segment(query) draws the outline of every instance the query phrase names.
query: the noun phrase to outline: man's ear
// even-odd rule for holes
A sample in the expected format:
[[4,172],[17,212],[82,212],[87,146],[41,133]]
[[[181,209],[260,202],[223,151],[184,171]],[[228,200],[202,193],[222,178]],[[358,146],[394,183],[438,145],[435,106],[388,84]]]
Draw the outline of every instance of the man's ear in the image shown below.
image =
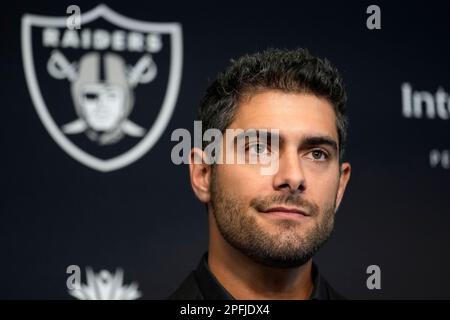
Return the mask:
[[190,172],[190,179],[192,188],[195,194],[200,201],[206,203],[210,201],[210,191],[211,169],[212,171],[211,165],[207,164],[205,152],[198,148],[192,148],[190,154],[189,168]]
[[340,172],[339,185],[335,204],[336,206],[336,212],[341,202],[348,182],[350,178],[351,172],[351,167],[350,163],[346,162],[345,162],[341,164],[340,168]]

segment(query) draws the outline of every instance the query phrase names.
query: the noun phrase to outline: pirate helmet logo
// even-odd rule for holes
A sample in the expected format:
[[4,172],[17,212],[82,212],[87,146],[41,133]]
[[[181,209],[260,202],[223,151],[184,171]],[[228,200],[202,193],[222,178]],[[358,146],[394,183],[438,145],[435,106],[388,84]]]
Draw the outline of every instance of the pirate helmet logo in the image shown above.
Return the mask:
[[[93,52],[84,55],[78,64],[78,70],[75,70],[74,64],[70,64],[60,51],[54,51],[48,62],[48,71],[54,78],[59,79],[67,78],[71,83],[71,96],[79,119],[64,125],[62,129],[65,134],[76,134],[85,132],[90,139],[97,142],[101,145],[115,143],[125,135],[140,137],[144,135],[145,129],[127,119],[133,107],[134,100],[133,89],[139,83],[147,83],[154,79],[157,73],[157,68],[150,55],[144,55],[135,66],[127,69],[123,58],[116,54],[106,53],[102,61],[99,53]],[[103,73],[104,78],[100,77]]]

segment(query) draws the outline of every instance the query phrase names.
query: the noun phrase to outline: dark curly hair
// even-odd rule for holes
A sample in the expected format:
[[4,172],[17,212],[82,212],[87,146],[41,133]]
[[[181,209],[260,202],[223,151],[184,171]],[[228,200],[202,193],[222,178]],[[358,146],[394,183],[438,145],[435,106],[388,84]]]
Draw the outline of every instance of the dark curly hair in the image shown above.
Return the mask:
[[204,97],[201,102],[198,114],[198,118],[202,123],[203,132],[211,128],[215,128],[223,132],[233,120],[237,106],[244,98],[263,90],[269,89],[280,90],[284,92],[290,92],[309,93],[326,99],[333,105],[336,116],[336,123],[339,140],[339,161],[343,161],[347,137],[348,120],[346,116],[346,103],[347,97],[342,79],[337,70],[327,59],[321,59],[310,54],[308,50],[300,48],[295,50],[281,49],[270,49],[250,55],[243,56],[236,60],[231,60],[231,64],[217,78],[208,88]]

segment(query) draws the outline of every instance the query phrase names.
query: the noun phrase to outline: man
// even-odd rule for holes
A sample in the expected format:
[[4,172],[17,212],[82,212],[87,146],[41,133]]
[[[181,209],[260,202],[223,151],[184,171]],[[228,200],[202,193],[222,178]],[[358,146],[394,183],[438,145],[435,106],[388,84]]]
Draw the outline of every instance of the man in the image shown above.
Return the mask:
[[[197,267],[170,298],[175,299],[337,299],[342,298],[320,274],[312,258],[332,233],[335,213],[341,202],[351,171],[350,163],[344,162],[347,122],[345,113],[346,93],[338,71],[327,61],[313,56],[305,49],[289,50],[270,50],[243,57],[233,62],[209,87],[200,107],[199,116],[204,130],[216,128],[223,132],[227,129],[279,130],[278,143],[246,139],[245,154],[276,154],[277,169],[273,174],[261,175],[260,164],[238,163],[207,163],[205,149],[192,148],[190,156],[190,175],[192,188],[199,200],[207,205],[210,241],[208,250]],[[223,138],[222,150],[238,140]]]

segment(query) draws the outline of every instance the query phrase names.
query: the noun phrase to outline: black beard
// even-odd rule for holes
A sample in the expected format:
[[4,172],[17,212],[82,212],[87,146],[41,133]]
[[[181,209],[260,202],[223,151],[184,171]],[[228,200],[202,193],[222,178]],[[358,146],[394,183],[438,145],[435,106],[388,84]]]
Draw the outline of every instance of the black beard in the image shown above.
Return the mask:
[[272,204],[293,204],[308,209],[311,219],[315,219],[316,224],[306,232],[300,233],[294,231],[301,222],[289,220],[274,221],[280,229],[280,234],[275,235],[265,231],[257,224],[255,216],[247,214],[243,209],[244,207],[237,198],[230,194],[226,194],[218,189],[214,179],[212,179],[211,198],[211,204],[218,229],[224,239],[234,248],[257,263],[268,267],[279,268],[295,268],[303,265],[311,259],[320,248],[324,245],[333,232],[335,205],[328,205],[320,214],[318,206],[302,198],[298,195],[288,194],[277,195],[269,199],[252,199],[251,206],[256,210],[266,209]]

